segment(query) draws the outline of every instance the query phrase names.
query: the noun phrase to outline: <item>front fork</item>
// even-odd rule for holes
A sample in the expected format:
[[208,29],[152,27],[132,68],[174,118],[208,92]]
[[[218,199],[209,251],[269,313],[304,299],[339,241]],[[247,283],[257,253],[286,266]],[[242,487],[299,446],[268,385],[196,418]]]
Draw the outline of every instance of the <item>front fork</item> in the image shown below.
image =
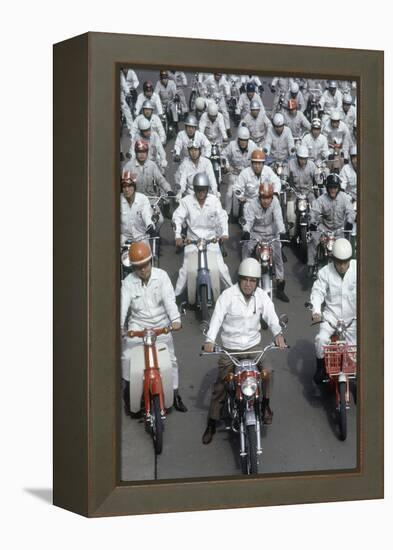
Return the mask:
[[345,406],[348,411],[350,407],[349,402],[350,404],[349,389],[349,378],[343,373],[341,373],[337,378],[337,380],[335,384],[336,404],[336,408],[339,409],[340,405],[340,400],[339,387],[340,383],[344,382],[346,386],[345,387]]
[[257,447],[257,454],[261,455],[263,451],[261,444],[261,424],[259,419],[259,415],[255,411],[256,401],[252,400],[253,401],[246,401],[244,410],[240,424],[240,456],[247,456],[246,439],[246,426],[252,425],[256,431]]

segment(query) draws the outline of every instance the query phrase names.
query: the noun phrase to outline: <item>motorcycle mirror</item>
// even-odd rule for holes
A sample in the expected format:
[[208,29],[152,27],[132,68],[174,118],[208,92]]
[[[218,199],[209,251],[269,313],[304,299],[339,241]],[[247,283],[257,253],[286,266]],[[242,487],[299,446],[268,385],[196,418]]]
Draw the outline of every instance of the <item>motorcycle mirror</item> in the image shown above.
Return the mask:
[[238,221],[241,226],[244,226],[246,223],[246,221],[244,217],[240,217]]
[[288,315],[286,314],[281,314],[279,318],[279,322],[281,327],[285,327],[288,324],[289,320]]
[[313,309],[312,303],[308,301],[306,301],[304,305],[305,308],[311,310]]

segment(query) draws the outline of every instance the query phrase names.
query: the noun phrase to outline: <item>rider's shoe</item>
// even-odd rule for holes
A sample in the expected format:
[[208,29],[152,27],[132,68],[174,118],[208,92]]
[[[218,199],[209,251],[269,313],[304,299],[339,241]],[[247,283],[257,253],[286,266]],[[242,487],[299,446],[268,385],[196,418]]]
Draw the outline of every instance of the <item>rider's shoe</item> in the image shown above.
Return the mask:
[[277,284],[277,288],[276,295],[277,299],[287,303],[289,302],[289,298],[288,297],[285,293],[284,291],[285,287],[285,281],[283,280],[279,281],[278,279]]
[[326,377],[326,372],[324,364],[324,359],[317,358],[317,363],[316,370],[314,374],[313,379],[314,383],[318,385],[322,384]]
[[203,444],[208,445],[206,444],[210,444],[216,431],[216,421],[212,419],[209,419],[207,427],[203,435],[202,440]]
[[183,412],[187,412],[187,408],[184,404],[179,394],[177,389],[175,390],[174,391],[174,406],[177,411]]
[[272,424],[273,414],[273,412],[270,407],[269,403],[269,399],[264,397],[262,400],[262,402],[261,406],[263,423],[268,425]]

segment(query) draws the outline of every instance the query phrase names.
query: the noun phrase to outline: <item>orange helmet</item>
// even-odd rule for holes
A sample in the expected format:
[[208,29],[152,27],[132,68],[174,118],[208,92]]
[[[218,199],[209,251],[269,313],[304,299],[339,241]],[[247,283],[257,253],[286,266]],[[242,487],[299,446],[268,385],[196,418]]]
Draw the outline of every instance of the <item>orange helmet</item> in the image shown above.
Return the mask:
[[136,183],[137,175],[130,172],[131,171],[126,170],[124,171],[123,172],[121,178],[121,185],[126,184],[134,184],[136,187]]
[[141,139],[140,139],[136,141],[135,144],[134,148],[136,153],[139,152],[148,152],[149,148],[148,143],[145,141]]
[[272,198],[273,196],[273,185],[270,183],[262,183],[259,187],[259,197],[262,198]]
[[144,242],[133,242],[129,249],[129,258],[131,265],[135,266],[144,264],[148,262],[152,258],[152,254],[149,245]]
[[264,162],[265,160],[265,154],[262,150],[258,149],[257,149],[253,151],[251,155],[251,162]]
[[288,102],[288,110],[293,110],[297,109],[298,105],[296,100],[294,99],[289,99]]

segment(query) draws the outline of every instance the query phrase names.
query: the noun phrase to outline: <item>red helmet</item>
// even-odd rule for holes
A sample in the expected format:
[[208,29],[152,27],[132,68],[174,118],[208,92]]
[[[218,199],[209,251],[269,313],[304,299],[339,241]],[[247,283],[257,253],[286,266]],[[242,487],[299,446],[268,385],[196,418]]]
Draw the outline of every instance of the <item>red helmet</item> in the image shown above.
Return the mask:
[[259,149],[256,149],[252,152],[251,157],[251,162],[264,162],[265,160],[265,152]]
[[123,172],[121,178],[121,184],[123,187],[123,184],[128,184],[126,185],[132,184],[136,187],[136,183],[137,175],[130,172],[131,171],[126,170],[124,171]]
[[296,100],[294,99],[289,99],[288,102],[288,110],[293,110],[297,109],[298,105]]
[[148,152],[149,148],[149,146],[147,142],[141,139],[140,139],[135,142],[135,144],[134,149],[136,153],[141,152]]
[[148,262],[152,257],[151,249],[147,243],[143,242],[133,242],[129,249],[129,258],[131,265],[138,266],[136,265],[141,265]]
[[272,198],[273,196],[273,185],[270,183],[262,183],[259,187],[259,197],[262,198]]

